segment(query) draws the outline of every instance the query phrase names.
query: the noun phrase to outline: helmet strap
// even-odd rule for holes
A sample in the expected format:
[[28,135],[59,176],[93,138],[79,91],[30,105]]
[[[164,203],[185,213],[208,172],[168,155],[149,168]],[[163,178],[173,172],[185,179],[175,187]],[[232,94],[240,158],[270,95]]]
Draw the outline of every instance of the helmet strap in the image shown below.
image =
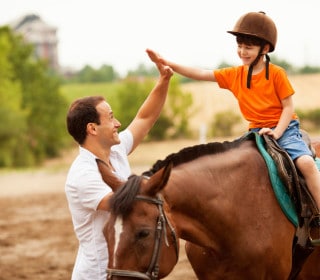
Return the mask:
[[256,65],[260,58],[262,54],[261,50],[260,52],[256,58],[250,65],[248,70],[247,81],[247,88],[250,89],[250,86],[252,77],[253,67]]
[[268,54],[265,54],[266,62],[266,79],[269,80],[269,66],[270,58]]
[[253,65],[254,67],[253,62],[249,67],[247,78],[247,88],[250,89],[250,85],[252,76],[253,67]]
[[[256,58],[250,65],[248,70],[247,81],[247,88],[250,89],[250,87],[252,76],[253,68],[257,63],[259,60],[262,55],[263,57],[262,51],[262,47],[260,51],[260,52]],[[266,79],[269,80],[269,66],[270,58],[268,54],[265,54],[266,60]]]

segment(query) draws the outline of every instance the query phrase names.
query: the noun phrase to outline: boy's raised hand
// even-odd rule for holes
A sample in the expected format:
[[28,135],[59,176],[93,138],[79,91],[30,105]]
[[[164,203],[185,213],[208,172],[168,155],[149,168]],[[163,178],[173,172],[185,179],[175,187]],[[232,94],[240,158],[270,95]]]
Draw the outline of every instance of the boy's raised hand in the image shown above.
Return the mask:
[[154,51],[150,49],[146,49],[146,51],[149,57],[153,62],[157,64],[160,63],[166,65],[165,61],[159,54]]
[[170,67],[166,65],[165,60],[157,53],[150,49],[146,49],[146,51],[149,57],[156,65],[161,75],[165,76],[170,77],[173,75],[173,71]]

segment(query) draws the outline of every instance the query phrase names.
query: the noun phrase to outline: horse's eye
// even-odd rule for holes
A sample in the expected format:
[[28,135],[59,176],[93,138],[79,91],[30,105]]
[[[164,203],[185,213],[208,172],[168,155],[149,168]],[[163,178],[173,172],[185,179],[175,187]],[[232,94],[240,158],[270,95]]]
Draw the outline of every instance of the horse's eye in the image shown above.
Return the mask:
[[145,230],[140,230],[140,231],[136,233],[136,240],[142,239],[147,237],[148,235],[149,237],[149,232],[150,234],[149,230],[143,229]]

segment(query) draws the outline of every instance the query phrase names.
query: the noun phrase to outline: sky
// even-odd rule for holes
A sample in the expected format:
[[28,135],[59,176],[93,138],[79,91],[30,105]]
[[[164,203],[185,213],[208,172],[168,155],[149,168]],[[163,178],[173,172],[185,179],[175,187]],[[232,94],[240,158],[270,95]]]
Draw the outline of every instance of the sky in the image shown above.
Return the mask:
[[123,75],[129,70],[135,70],[140,63],[148,67],[152,65],[145,51],[147,47],[153,49],[169,60],[191,66],[213,69],[223,61],[237,65],[241,63],[236,53],[236,46],[235,37],[225,31],[233,29],[234,25],[240,16],[251,11],[263,11],[275,21],[278,31],[278,40],[274,54],[280,59],[284,59],[297,67],[305,65],[320,66],[320,38],[319,33],[320,19],[317,0],[225,0],[219,1],[207,0],[76,0],[0,0],[0,25],[4,25],[20,17],[31,13],[39,15],[45,22],[57,28],[59,61],[61,66],[79,69],[86,65],[90,65],[97,68],[104,64],[113,66],[116,71]]

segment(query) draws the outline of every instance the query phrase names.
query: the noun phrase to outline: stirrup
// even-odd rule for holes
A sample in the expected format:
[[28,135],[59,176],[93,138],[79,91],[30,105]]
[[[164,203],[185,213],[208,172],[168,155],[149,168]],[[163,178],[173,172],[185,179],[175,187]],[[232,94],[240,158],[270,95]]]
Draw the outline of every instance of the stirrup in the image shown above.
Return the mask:
[[320,214],[318,214],[314,216],[310,219],[309,226],[309,239],[310,243],[314,246],[320,246]]

